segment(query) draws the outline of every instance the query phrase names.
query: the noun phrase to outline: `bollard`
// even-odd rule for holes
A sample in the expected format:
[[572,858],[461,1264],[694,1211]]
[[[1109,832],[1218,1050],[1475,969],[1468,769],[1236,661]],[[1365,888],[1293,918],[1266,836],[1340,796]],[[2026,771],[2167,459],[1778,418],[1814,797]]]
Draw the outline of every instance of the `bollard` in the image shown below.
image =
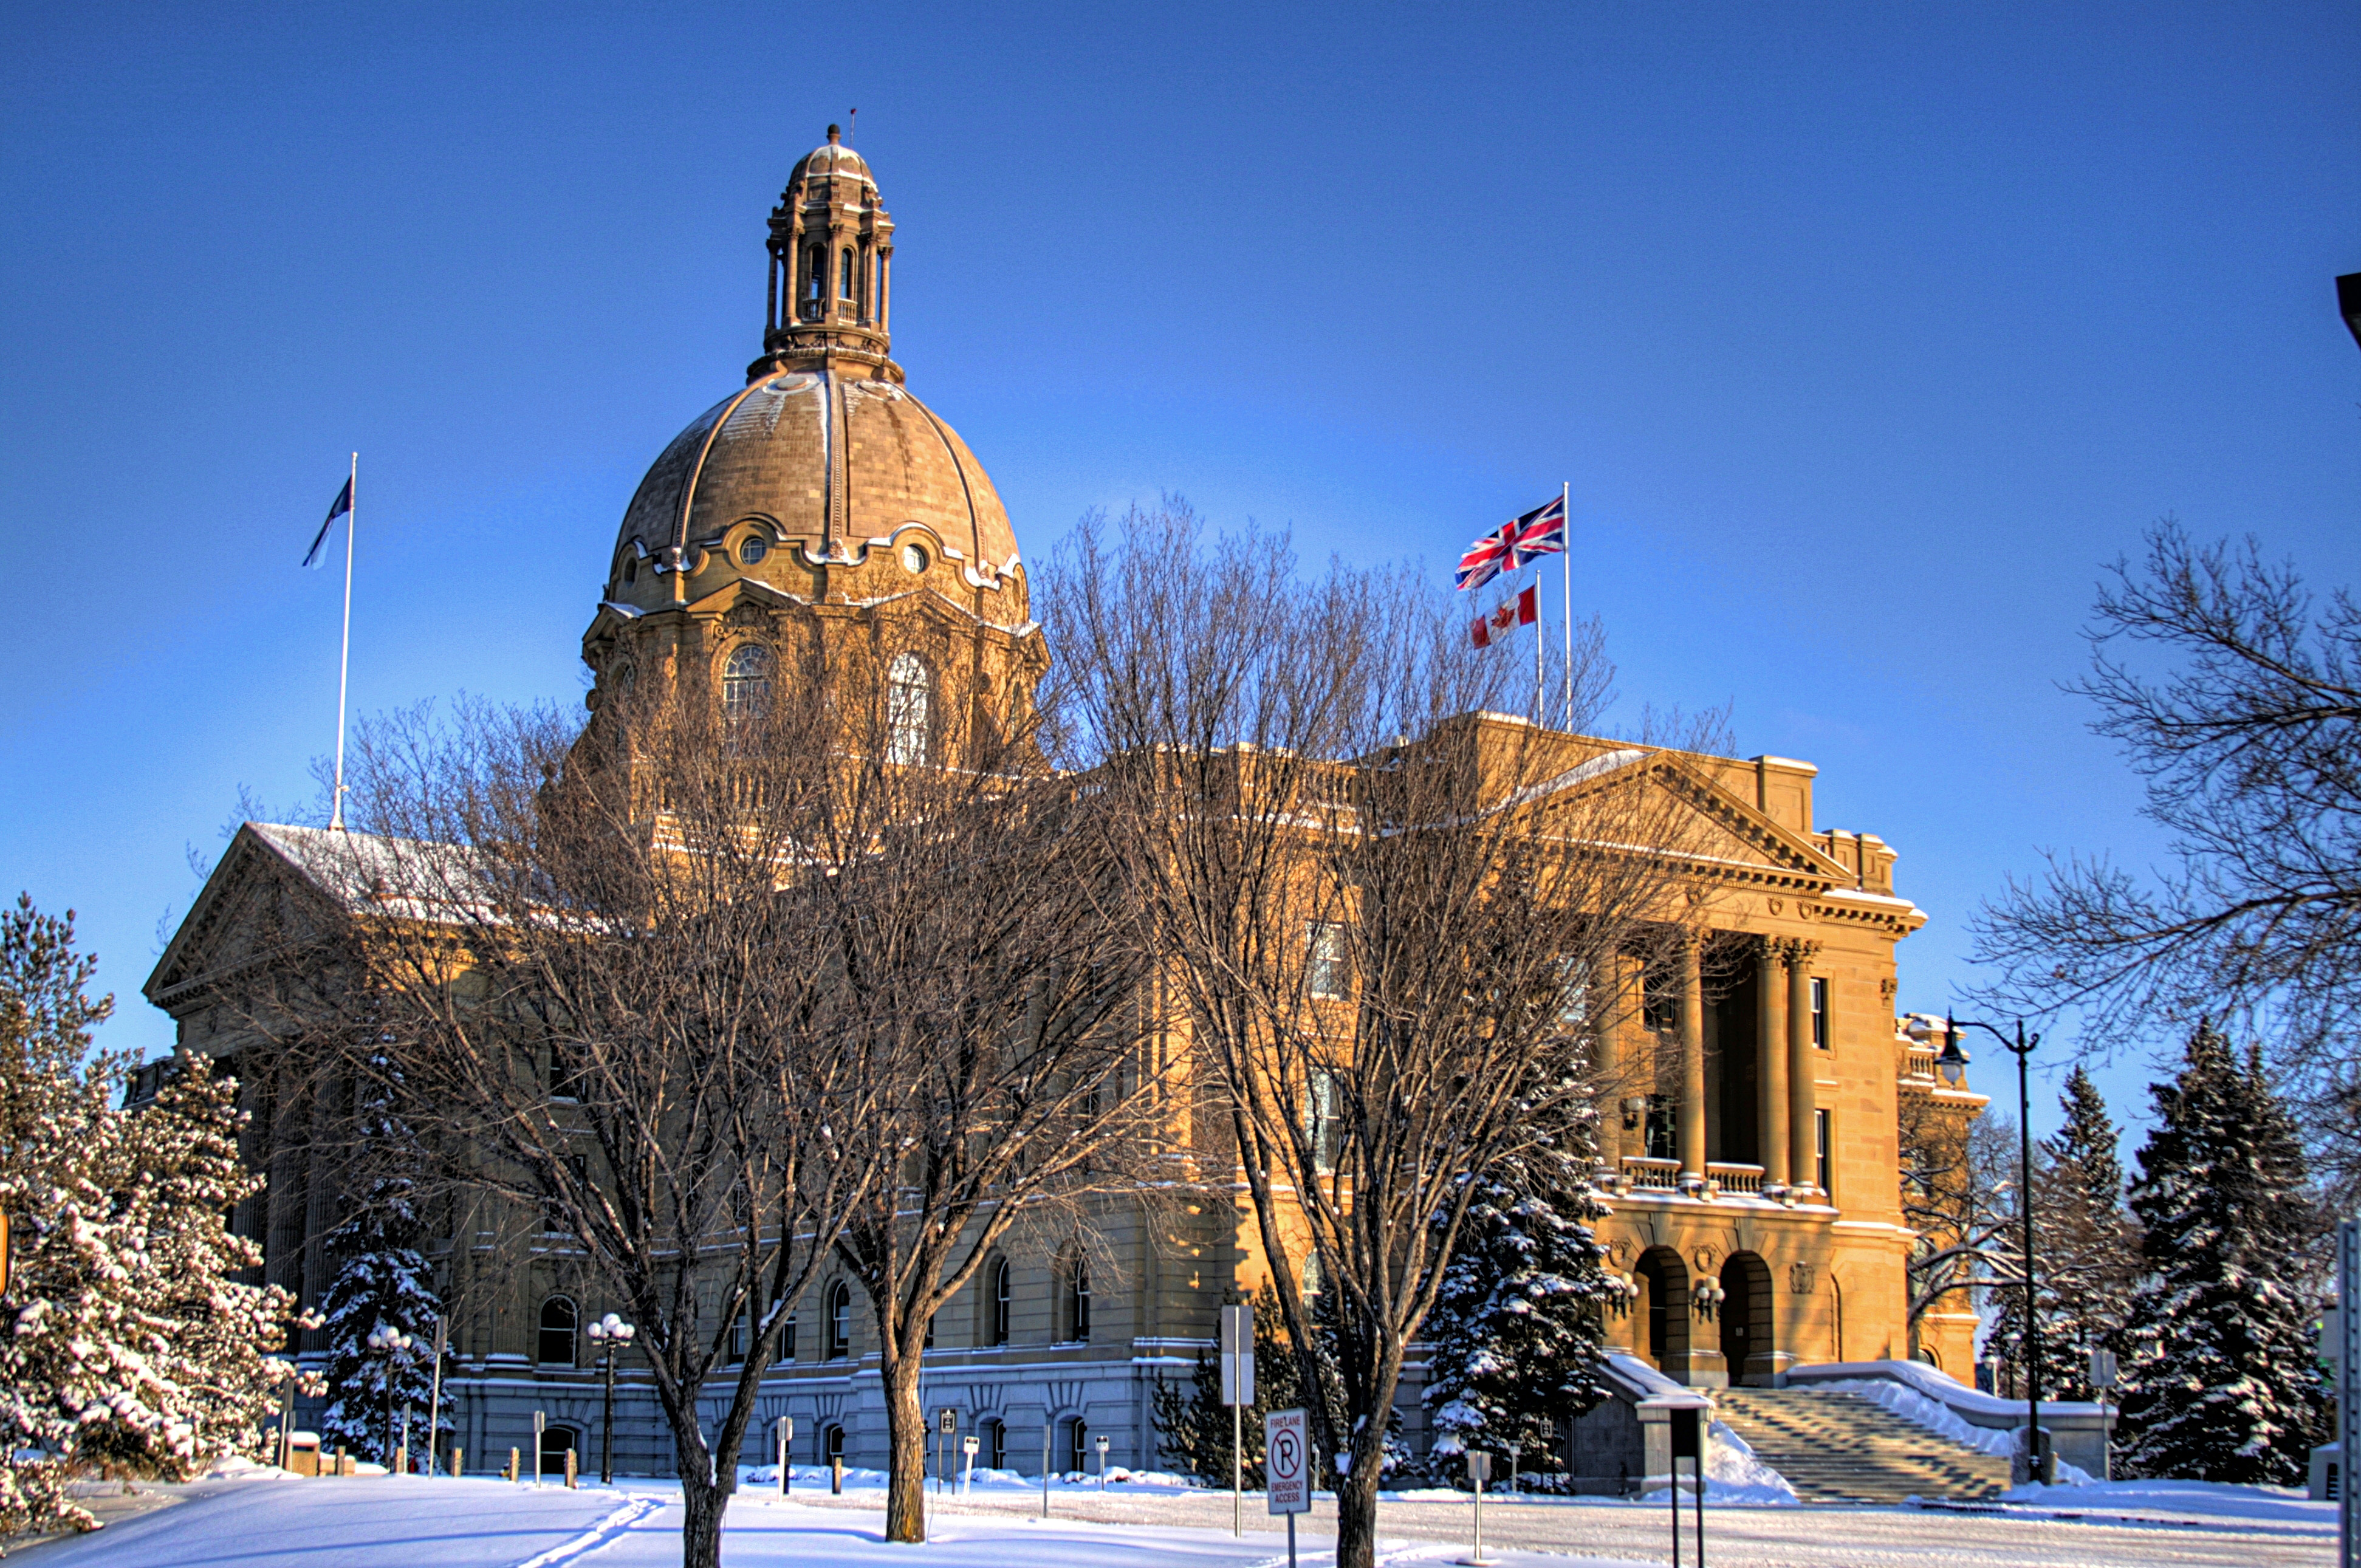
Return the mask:
[[340,1445],[336,1450],[335,1473],[339,1477],[354,1474],[353,1464],[346,1448]]
[[464,1475],[464,1448],[455,1444],[451,1452],[450,1473],[456,1478]]
[[393,1474],[397,1475],[408,1475],[409,1469],[407,1448],[405,1444],[397,1447],[393,1467]]
[[844,1464],[841,1454],[830,1455],[831,1479],[831,1495],[841,1495]]
[[565,1485],[569,1489],[577,1489],[577,1457],[575,1450],[569,1447],[566,1452],[566,1468]]
[[512,1445],[511,1453],[508,1478],[512,1484],[522,1484],[521,1451]]

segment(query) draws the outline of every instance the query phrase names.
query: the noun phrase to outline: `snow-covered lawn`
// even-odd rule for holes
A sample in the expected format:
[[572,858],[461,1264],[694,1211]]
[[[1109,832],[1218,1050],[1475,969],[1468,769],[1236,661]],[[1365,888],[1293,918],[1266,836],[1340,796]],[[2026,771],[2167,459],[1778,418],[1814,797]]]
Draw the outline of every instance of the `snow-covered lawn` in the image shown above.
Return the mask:
[[[488,1480],[220,1478],[159,1491],[178,1500],[89,1535],[10,1554],[40,1568],[666,1568],[679,1562],[677,1490],[652,1482],[573,1491]],[[2048,1490],[2002,1510],[1708,1507],[1708,1561],[1722,1568],[2275,1568],[2330,1563],[2334,1531],[2329,1506],[2264,1489],[2124,1483]],[[733,1502],[723,1552],[728,1568],[1266,1568],[1284,1562],[1284,1540],[1250,1496],[1242,1541],[1230,1536],[1230,1497],[1161,1482],[1053,1487],[1050,1519],[1039,1520],[1039,1484],[996,1476],[968,1497],[936,1498],[931,1541],[920,1549],[883,1542],[881,1497],[872,1486],[829,1497],[822,1472],[798,1470],[794,1502],[756,1483]],[[1501,1498],[1486,1505],[1487,1548],[1507,1568],[1621,1568],[1669,1560],[1665,1508],[1633,1503]],[[1421,1494],[1384,1505],[1380,1563],[1402,1567],[1455,1561],[1466,1553],[1468,1503]],[[1301,1525],[1304,1568],[1326,1563],[1334,1506],[1323,1501]]]

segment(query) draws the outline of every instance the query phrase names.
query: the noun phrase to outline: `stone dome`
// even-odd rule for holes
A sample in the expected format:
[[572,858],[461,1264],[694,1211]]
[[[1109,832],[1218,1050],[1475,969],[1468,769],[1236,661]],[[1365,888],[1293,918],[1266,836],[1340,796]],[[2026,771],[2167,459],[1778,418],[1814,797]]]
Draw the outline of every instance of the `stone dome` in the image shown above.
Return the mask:
[[766,525],[775,543],[799,545],[807,562],[852,565],[871,547],[888,545],[914,523],[927,532],[947,560],[961,565],[973,587],[995,587],[1017,563],[1017,545],[1005,511],[989,477],[956,432],[894,381],[823,366],[775,370],[713,406],[672,441],[645,476],[624,514],[614,565],[620,574],[632,558],[654,560],[664,571],[697,570],[697,559],[742,521]]

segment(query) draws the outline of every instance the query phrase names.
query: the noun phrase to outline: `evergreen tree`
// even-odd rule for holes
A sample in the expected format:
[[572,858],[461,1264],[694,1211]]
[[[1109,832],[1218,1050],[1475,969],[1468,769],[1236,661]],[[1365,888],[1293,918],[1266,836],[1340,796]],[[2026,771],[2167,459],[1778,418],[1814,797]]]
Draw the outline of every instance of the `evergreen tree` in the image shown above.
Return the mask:
[[[424,1422],[434,1403],[435,1325],[443,1311],[429,1263],[416,1246],[425,1233],[413,1135],[390,1104],[400,1076],[395,1065],[379,1055],[362,1079],[370,1101],[362,1107],[361,1130],[374,1167],[363,1198],[325,1239],[325,1251],[338,1265],[319,1302],[328,1355],[324,1380],[329,1400],[321,1417],[323,1448],[345,1447],[361,1457],[390,1464],[402,1440],[401,1410],[412,1410],[410,1443],[414,1455],[430,1450]],[[369,1337],[382,1328],[400,1332],[413,1343],[393,1353],[369,1345]],[[448,1415],[440,1415],[437,1435],[455,1430]]]
[[74,950],[71,920],[42,916],[24,898],[0,920],[0,1201],[15,1217],[10,1282],[0,1308],[0,1532],[93,1526],[95,1520],[63,1494],[68,1477],[87,1471],[184,1479],[216,1453],[259,1448],[261,1424],[292,1367],[264,1354],[278,1343],[290,1303],[284,1291],[242,1284],[236,1276],[260,1263],[258,1248],[229,1232],[224,1216],[259,1185],[240,1164],[235,1084],[214,1076],[203,1058],[182,1057],[151,1104],[126,1111],[109,1102],[130,1061],[92,1049],[91,1029],[110,1014],[111,1000],[86,994],[95,962]]
[[[2090,1349],[2118,1349],[2141,1268],[2138,1227],[2125,1210],[2117,1132],[2097,1087],[2081,1066],[2073,1068],[2059,1101],[2066,1117],[2059,1132],[2037,1145],[2034,1192],[2044,1394],[2063,1399],[2096,1398],[2088,1380]],[[2023,1294],[2020,1287],[1996,1290],[1998,1313],[1985,1345],[2010,1373],[2009,1387],[2024,1387]],[[2012,1258],[2022,1252],[2019,1244],[2009,1248]],[[2012,1243],[2022,1233],[2013,1229],[2006,1233]]]
[[2327,1438],[2329,1398],[2312,1342],[2324,1288],[2323,1213],[2311,1190],[2295,1124],[2264,1080],[2258,1056],[2240,1062],[2223,1036],[2202,1025],[2188,1044],[2185,1067],[2172,1085],[2153,1088],[2160,1124],[2139,1153],[2141,1174],[2131,1189],[2131,1205],[2146,1227],[2141,1247],[2147,1271],[2131,1302],[2122,1416],[2129,1438],[2121,1454],[2130,1475],[2239,1483],[2296,1484],[2304,1475],[2309,1448]]
[[[1159,1379],[1151,1389],[1151,1407],[1162,1453],[1184,1472],[1224,1487],[1231,1481],[1234,1436],[1243,1463],[1243,1484],[1257,1490],[1264,1485],[1264,1418],[1272,1411],[1306,1407],[1299,1362],[1285,1337],[1283,1315],[1276,1293],[1267,1284],[1255,1299],[1256,1399],[1243,1412],[1235,1433],[1231,1409],[1222,1403],[1218,1355],[1199,1354],[1186,1392],[1171,1379]],[[1333,1387],[1326,1392],[1332,1412],[1341,1412],[1342,1399]]]
[[1431,1453],[1455,1479],[1458,1457],[1472,1447],[1502,1453],[1512,1446],[1540,1461],[1554,1453],[1555,1420],[1574,1419],[1602,1398],[1603,1309],[1613,1290],[1601,1266],[1604,1255],[1588,1222],[1604,1213],[1587,1180],[1590,1140],[1578,1136],[1541,1147],[1482,1179],[1425,1331],[1431,1348],[1424,1398],[1436,1435]]

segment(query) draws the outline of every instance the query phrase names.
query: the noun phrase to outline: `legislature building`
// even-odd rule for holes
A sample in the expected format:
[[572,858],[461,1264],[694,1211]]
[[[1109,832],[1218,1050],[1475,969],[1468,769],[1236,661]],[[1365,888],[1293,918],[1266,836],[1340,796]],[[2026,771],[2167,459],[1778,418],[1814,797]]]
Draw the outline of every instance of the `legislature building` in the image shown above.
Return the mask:
[[[1962,1128],[1983,1103],[1897,1010],[1895,949],[1927,917],[1895,885],[1896,852],[1876,835],[1822,826],[1808,762],[1684,755],[1689,803],[1717,880],[1710,925],[1680,965],[1618,978],[1632,998],[1603,1028],[1600,1064],[1622,1091],[1599,1110],[1600,1235],[1626,1296],[1606,1324],[1611,1345],[1688,1387],[1778,1387],[1805,1365],[1913,1359],[1970,1377],[1976,1318],[1964,1299],[1912,1302],[1909,1258],[1930,1241],[1908,1223],[1902,1148],[1915,1117]],[[594,680],[589,703],[654,673],[695,669],[724,696],[783,677],[790,642],[854,639],[881,618],[919,618],[953,659],[894,658],[896,713],[922,716],[951,688],[1029,692],[1051,666],[1015,528],[983,464],[890,357],[895,231],[869,168],[834,130],[796,165],[769,221],[767,305],[760,352],[742,379],[662,449],[624,510],[580,650]],[[1159,1379],[1183,1379],[1213,1342],[1218,1307],[1267,1277],[1246,1187],[1208,1172],[1209,1203],[1170,1221],[1115,1220],[1093,1274],[1013,1243],[938,1320],[923,1395],[984,1442],[979,1462],[1038,1473],[1047,1430],[1057,1469],[1092,1469],[1101,1436],[1115,1464],[1162,1469],[1150,1394]],[[439,1278],[476,1284],[451,1330],[456,1369],[444,1395],[473,1470],[496,1467],[544,1420],[544,1451],[596,1448],[603,1387],[586,1327],[609,1310],[562,1236],[521,1228],[429,1243]],[[254,823],[238,832],[146,984],[146,996],[177,1021],[180,1042],[240,1076],[270,1046],[233,1001],[246,976],[271,961],[259,911],[347,897],[324,868],[321,830]],[[884,1464],[883,1405],[860,1292],[824,1271],[789,1325],[745,1459],[767,1460],[772,1416],[793,1416],[796,1463]],[[266,1277],[316,1303],[332,1270],[321,1242],[339,1215],[333,1176],[309,1167],[302,1130],[255,1091],[251,1150],[267,1189],[240,1207],[236,1226],[263,1245]],[[619,1386],[618,1468],[668,1470],[665,1427],[627,1354]],[[1414,1452],[1428,1442],[1412,1367],[1402,1427]]]

